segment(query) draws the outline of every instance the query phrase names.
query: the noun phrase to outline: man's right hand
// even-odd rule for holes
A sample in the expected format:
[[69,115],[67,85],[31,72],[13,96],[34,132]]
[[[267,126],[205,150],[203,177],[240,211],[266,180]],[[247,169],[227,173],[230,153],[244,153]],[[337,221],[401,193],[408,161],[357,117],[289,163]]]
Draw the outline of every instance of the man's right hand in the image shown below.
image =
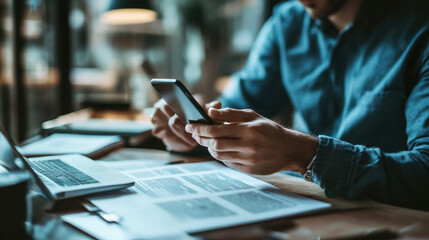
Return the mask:
[[[151,120],[154,126],[152,131],[152,135],[162,140],[165,145],[170,149],[174,151],[181,152],[187,152],[192,150],[199,144],[191,137],[193,136],[185,131],[185,125],[171,109],[162,98],[154,104],[155,110]],[[214,101],[207,104],[199,97],[195,96],[196,99],[203,107],[204,105],[207,112],[209,108],[220,108],[222,104],[218,101]]]

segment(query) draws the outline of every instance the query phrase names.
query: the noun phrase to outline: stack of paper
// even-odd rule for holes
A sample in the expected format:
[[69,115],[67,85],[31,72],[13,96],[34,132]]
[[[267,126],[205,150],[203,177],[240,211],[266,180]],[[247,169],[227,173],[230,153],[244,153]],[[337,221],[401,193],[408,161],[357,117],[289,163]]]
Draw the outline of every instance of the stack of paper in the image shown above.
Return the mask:
[[[172,234],[176,232],[184,232],[191,233],[249,223],[322,210],[330,207],[330,204],[307,198],[283,191],[265,182],[226,167],[216,162],[205,162],[201,163],[170,165],[161,167],[127,170],[122,172],[135,179],[136,185],[116,195],[94,197],[88,198],[92,203],[102,210],[120,215],[123,219],[121,223],[113,228],[116,235],[128,238],[154,238]],[[62,216],[64,220],[96,237],[109,238],[108,231],[101,232],[102,229],[108,229],[107,225],[99,219],[86,213],[79,213]]]

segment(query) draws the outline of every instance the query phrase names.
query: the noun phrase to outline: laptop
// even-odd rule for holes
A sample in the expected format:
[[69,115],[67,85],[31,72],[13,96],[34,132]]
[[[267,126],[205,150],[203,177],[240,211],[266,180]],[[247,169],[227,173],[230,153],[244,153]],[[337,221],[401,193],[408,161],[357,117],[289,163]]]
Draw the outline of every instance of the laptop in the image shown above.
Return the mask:
[[134,185],[134,181],[125,175],[117,171],[104,166],[82,155],[78,154],[59,155],[33,158],[27,158],[22,155],[11,139],[1,127],[0,129],[0,167],[5,170],[10,171],[22,169],[28,169],[32,174],[35,181],[45,195],[49,198],[54,200],[75,197],[99,192],[119,189],[128,187]]

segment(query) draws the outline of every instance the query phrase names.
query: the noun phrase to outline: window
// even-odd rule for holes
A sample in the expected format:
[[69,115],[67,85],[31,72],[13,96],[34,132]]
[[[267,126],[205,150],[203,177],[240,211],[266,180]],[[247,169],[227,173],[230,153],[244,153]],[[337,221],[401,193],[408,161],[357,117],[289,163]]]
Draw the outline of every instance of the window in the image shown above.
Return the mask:
[[[65,113],[87,107],[118,107],[139,110],[152,105],[157,98],[149,83],[150,77],[180,78],[194,92],[202,93],[209,99],[215,99],[231,74],[240,69],[244,63],[255,38],[267,15],[266,11],[275,1],[253,0],[160,0],[154,1],[138,0],[149,4],[150,8],[157,12],[157,17],[150,22],[121,25],[106,21],[103,17],[115,1],[103,0],[63,0],[59,1],[39,0],[0,0],[0,81],[1,85],[0,110],[0,122],[14,137],[20,141],[37,134],[43,122]],[[19,39],[14,39],[15,27],[21,25]],[[21,66],[14,64],[18,57],[22,57]],[[16,51],[17,47],[23,52],[20,56]],[[120,0],[121,3],[133,1]]]

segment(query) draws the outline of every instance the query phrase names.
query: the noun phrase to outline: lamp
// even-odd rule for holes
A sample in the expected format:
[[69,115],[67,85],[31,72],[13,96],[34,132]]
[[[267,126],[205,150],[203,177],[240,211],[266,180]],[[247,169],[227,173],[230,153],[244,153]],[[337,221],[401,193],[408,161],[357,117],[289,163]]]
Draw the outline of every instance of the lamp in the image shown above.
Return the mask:
[[125,25],[140,24],[155,21],[157,18],[157,13],[153,9],[149,0],[112,0],[107,11],[102,15],[101,20],[103,23],[111,25]]

